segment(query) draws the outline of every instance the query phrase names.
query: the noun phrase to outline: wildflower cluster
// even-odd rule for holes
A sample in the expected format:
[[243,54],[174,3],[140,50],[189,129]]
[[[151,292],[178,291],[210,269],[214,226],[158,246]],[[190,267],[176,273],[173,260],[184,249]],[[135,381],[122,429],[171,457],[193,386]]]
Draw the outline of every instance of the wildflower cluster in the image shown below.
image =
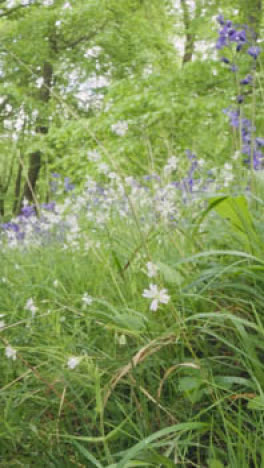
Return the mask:
[[[217,18],[218,23],[222,26],[219,32],[219,37],[216,46],[218,50],[220,50],[233,44],[235,44],[237,52],[241,51],[243,47],[247,42],[247,34],[245,29],[238,29],[234,26],[232,21],[229,20],[225,21],[223,15],[219,15]],[[229,63],[228,59],[223,60],[227,63]]]
[[256,72],[256,61],[261,52],[261,48],[254,43],[252,45],[252,40],[255,34],[246,26],[242,29],[233,24],[231,20],[224,20],[224,16],[220,15],[216,18],[221,27],[218,40],[215,47],[219,50],[226,48],[231,49],[232,61],[226,56],[220,58],[222,62],[230,65],[231,71],[238,73],[239,69],[236,63],[234,63],[234,58],[233,43],[237,53],[243,50],[253,59],[250,72],[239,81],[239,85],[238,94],[236,100],[239,107],[235,109],[230,107],[223,111],[229,118],[231,126],[237,130],[242,145],[240,149],[241,153],[248,157],[243,162],[257,170],[263,168],[263,154],[261,149],[264,145],[264,138],[255,138],[254,135],[256,129],[253,123],[242,114],[242,105],[245,101],[245,93],[241,92],[241,88],[245,89],[245,87],[253,84],[253,76]]
[[[214,180],[204,169],[204,161],[199,159],[190,151],[186,151],[189,168],[185,177],[180,177],[179,164],[179,159],[173,156],[166,161],[160,176],[156,174],[147,175],[140,178],[128,177],[123,179],[103,160],[97,151],[90,151],[88,155],[89,162],[93,165],[99,176],[100,183],[94,178],[86,176],[82,193],[76,194],[73,185],[66,177],[63,181],[59,174],[52,174],[53,196],[56,197],[55,189],[58,188],[58,200],[43,204],[36,208],[25,203],[19,215],[8,222],[0,225],[0,245],[6,245],[10,248],[19,248],[44,247],[56,242],[64,249],[81,249],[100,248],[98,237],[90,234],[105,230],[105,226],[111,221],[119,219],[130,226],[135,222],[131,214],[131,203],[135,207],[142,224],[142,229],[147,231],[152,226],[161,221],[172,226],[177,223],[181,214],[182,205],[191,202],[200,197],[207,191]],[[70,191],[66,192],[66,197],[61,201],[61,186],[65,184],[65,180]],[[88,236],[87,229],[82,228],[88,223],[91,228]]]

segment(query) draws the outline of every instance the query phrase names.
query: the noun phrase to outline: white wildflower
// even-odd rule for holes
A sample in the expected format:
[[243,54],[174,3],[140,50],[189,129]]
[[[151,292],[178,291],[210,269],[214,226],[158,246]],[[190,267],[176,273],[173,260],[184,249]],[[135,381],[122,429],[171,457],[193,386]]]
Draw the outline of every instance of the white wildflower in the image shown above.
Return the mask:
[[6,130],[12,130],[13,126],[13,122],[12,121],[8,119],[4,119],[3,121],[3,125]]
[[232,171],[232,164],[229,163],[225,163],[224,165],[224,169],[227,171]]
[[56,280],[54,280],[53,285],[56,289],[57,288],[59,284],[59,282],[56,278]]
[[173,156],[169,158],[166,165],[165,164],[163,171],[164,169],[164,175],[167,176],[173,172],[177,167],[178,159],[174,156]]
[[12,105],[8,104],[6,104],[5,108],[7,112],[11,112],[13,108],[12,109]]
[[199,158],[201,159],[197,159],[199,160],[197,161],[199,166],[202,167],[205,165],[205,160],[203,158]]
[[233,160],[235,161],[239,159],[240,157],[240,151],[236,151],[232,157]]
[[44,78],[42,77],[38,77],[40,78],[37,78],[36,82],[36,86],[39,88],[40,88],[42,87],[44,83]]
[[158,271],[158,267],[154,264],[151,262],[147,262],[146,267],[147,265],[147,275],[149,278],[154,277],[156,276]]
[[93,300],[93,298],[89,295],[87,294],[89,293],[84,293],[82,297],[82,299],[83,307],[90,306],[92,304]]
[[16,355],[17,351],[9,345],[5,348],[5,356],[9,359],[16,360],[17,356]]
[[167,293],[167,289],[163,289],[159,290],[157,285],[151,284],[150,283],[149,289],[145,289],[142,295],[145,298],[152,299],[151,305],[150,306],[150,310],[155,311],[158,309],[159,303],[166,304],[170,301],[170,297]]
[[28,299],[25,306],[25,310],[31,311],[32,315],[33,318],[38,310],[38,308],[36,307],[32,298],[31,298],[29,299]]
[[109,165],[103,162],[102,162],[98,164],[98,170],[100,173],[107,174],[109,171],[110,170]]
[[62,8],[65,9],[71,9],[72,7],[69,1],[66,1],[63,6]]
[[125,121],[119,121],[115,124],[112,124],[111,128],[113,133],[114,133],[119,136],[125,136],[128,130],[128,123]]
[[81,357],[77,357],[73,356],[68,359],[67,364],[68,368],[72,370],[76,368],[79,364],[81,360]]

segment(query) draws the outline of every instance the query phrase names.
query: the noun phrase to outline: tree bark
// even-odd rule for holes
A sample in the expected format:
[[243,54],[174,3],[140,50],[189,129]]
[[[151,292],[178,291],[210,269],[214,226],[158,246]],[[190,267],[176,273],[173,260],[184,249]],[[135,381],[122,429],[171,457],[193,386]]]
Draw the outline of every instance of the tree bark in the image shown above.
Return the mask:
[[3,217],[5,213],[5,207],[4,192],[3,193],[2,188],[0,185],[0,216]]
[[[186,0],[181,0],[181,3],[183,15],[183,19],[185,30],[185,39],[184,54],[182,62],[183,66],[187,63],[192,61],[193,56],[195,48],[195,38],[196,40],[195,34],[192,30],[192,20],[188,6],[186,2]],[[196,21],[200,14],[201,8],[201,2],[197,0],[195,10],[195,16],[194,18]]]
[[[35,201],[35,194],[36,186],[40,171],[41,167],[41,159],[42,155],[40,150],[30,154],[29,159],[29,167],[27,177],[24,188],[22,199],[26,199],[31,203]],[[53,68],[51,63],[45,62],[43,66],[43,84],[40,90],[40,101],[45,105],[47,105],[50,99],[51,93],[51,89],[53,77]],[[43,134],[43,135],[48,133],[48,126],[44,119],[40,118],[37,124],[36,129],[36,133]]]
[[19,206],[20,196],[21,184],[23,168],[22,164],[19,160],[19,165],[17,174],[16,178],[15,187],[14,199],[13,208],[13,214],[17,214],[18,206]]

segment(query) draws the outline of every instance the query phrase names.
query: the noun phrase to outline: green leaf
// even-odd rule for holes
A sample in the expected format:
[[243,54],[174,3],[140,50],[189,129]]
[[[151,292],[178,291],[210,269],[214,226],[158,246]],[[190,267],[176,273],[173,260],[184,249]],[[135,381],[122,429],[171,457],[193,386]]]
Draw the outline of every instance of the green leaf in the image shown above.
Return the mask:
[[94,464],[92,465],[98,468],[103,468],[103,467],[99,461],[85,448],[80,444],[74,440],[72,442],[83,456],[84,456],[85,460],[89,461],[90,462]]
[[155,440],[173,433],[197,430],[207,430],[209,426],[207,424],[198,422],[190,422],[186,423],[180,423],[163,429],[154,433],[141,441],[127,451],[122,460],[118,463],[116,468],[125,468],[128,461],[132,459],[135,455],[144,450],[151,448],[151,443],[155,441]]
[[174,268],[162,262],[157,262],[157,265],[166,282],[175,284],[179,286],[182,284],[183,280],[183,278],[181,274]]
[[224,468],[224,465],[219,460],[215,459],[212,459],[208,461],[208,468]]
[[179,382],[179,389],[182,391],[192,391],[199,388],[201,386],[202,382],[200,379],[193,377],[182,377]]
[[213,208],[221,217],[231,222],[232,226],[240,231],[244,232],[248,230],[248,228],[253,226],[251,215],[249,210],[248,205],[247,199],[243,196],[236,197],[221,197],[219,202],[217,204],[218,198],[212,199]]
[[249,409],[254,410],[259,410],[263,411],[264,409],[264,395],[260,395],[249,401],[248,406]]

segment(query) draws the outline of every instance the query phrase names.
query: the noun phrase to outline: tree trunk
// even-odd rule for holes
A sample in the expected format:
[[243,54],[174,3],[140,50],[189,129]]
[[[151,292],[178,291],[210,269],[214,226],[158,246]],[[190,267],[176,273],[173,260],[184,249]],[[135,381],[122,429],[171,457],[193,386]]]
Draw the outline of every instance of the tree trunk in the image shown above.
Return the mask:
[[32,153],[31,152],[29,162],[29,166],[26,183],[25,183],[23,195],[22,199],[26,199],[30,202],[34,202],[35,195],[35,190],[37,181],[41,167],[41,153],[42,152],[39,151]]
[[4,198],[4,194],[1,190],[1,186],[0,189],[0,216],[3,217],[5,213],[5,207]]
[[[27,177],[24,188],[22,199],[26,199],[30,202],[34,202],[36,199],[35,194],[36,186],[40,171],[41,167],[41,151],[37,151],[30,154],[29,159],[29,167]],[[43,84],[40,90],[40,100],[43,104],[47,105],[50,99],[51,94],[51,90],[53,75],[53,68],[50,62],[45,62],[43,66]],[[45,122],[45,118],[39,118],[39,120],[36,128],[36,132],[44,135],[48,133],[48,126]]]
[[22,164],[19,160],[19,165],[17,174],[16,178],[15,187],[14,199],[13,208],[13,214],[17,214],[17,212],[19,204],[20,197],[21,183],[23,168]]
[[[195,48],[195,38],[196,40],[195,34],[192,30],[192,20],[188,6],[186,2],[186,0],[181,0],[181,3],[183,15],[183,19],[185,30],[185,41],[184,54],[182,62],[183,66],[187,63],[192,61],[193,56]],[[195,14],[195,19],[196,21],[199,16],[201,11],[201,2],[198,0],[196,1]]]

